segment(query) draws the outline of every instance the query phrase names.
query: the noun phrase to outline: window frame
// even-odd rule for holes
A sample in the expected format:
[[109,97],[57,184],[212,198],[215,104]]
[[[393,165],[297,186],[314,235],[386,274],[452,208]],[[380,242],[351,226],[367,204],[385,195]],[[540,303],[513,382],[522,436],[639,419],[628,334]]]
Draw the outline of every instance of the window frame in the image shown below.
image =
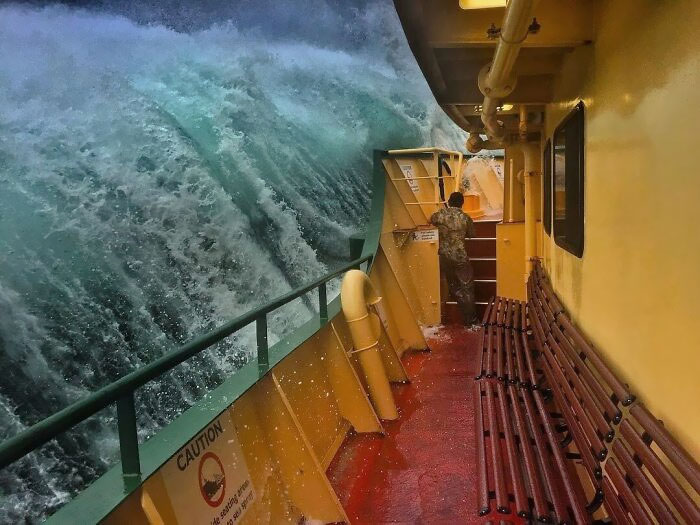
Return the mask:
[[[582,258],[585,244],[585,210],[584,206],[585,174],[585,106],[581,100],[555,129],[552,138],[552,198],[551,207],[553,236],[556,244],[578,258]],[[566,210],[574,210],[578,216],[578,220],[575,225],[576,240],[572,240],[572,235],[570,231],[560,232],[561,221],[557,221],[555,210],[556,204],[555,193],[557,166],[556,143],[557,135],[563,131],[572,121],[577,123],[579,127],[578,134],[579,141],[578,146],[578,177],[573,180],[574,173],[567,177],[565,163],[565,181],[564,186]],[[574,206],[569,206],[567,195],[569,189],[573,189],[577,192],[578,198]],[[564,222],[568,223],[566,217]],[[565,228],[569,225],[565,224]]]
[[553,212],[552,205],[552,165],[553,161],[552,156],[552,144],[551,139],[547,139],[543,153],[543,172],[542,183],[543,187],[542,210],[542,221],[545,234],[551,237],[552,233],[552,216]]

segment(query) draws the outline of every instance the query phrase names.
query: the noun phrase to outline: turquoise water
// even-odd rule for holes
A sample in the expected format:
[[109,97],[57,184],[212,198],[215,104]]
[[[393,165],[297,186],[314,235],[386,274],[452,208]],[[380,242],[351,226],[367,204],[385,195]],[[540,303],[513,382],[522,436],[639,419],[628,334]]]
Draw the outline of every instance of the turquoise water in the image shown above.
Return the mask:
[[[436,145],[461,149],[464,137],[435,104],[407,46],[391,3],[312,2],[287,3],[285,9],[245,1],[234,8],[225,3],[134,5],[128,2],[96,3],[80,9],[54,5],[5,5],[0,8],[0,331],[0,367],[7,372],[0,377],[0,437],[5,438],[203,332],[320,275],[348,257],[347,237],[362,230],[370,199],[371,149]],[[115,461],[117,450],[114,413],[107,411],[0,473],[0,522],[36,521],[57,508]],[[255,334],[247,329],[138,393],[139,430],[144,440],[250,358]],[[272,317],[270,331],[273,342],[312,315],[316,303],[312,297],[284,308]]]

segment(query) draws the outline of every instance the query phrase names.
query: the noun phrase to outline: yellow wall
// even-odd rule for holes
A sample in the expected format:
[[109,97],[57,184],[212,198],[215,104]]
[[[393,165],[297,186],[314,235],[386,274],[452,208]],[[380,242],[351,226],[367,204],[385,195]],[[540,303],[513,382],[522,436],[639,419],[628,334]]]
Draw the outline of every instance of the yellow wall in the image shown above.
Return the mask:
[[564,72],[555,91],[557,103],[548,105],[546,113],[547,137],[580,98],[586,103],[585,188],[585,243],[583,259],[578,259],[555,245],[552,239],[544,234],[543,258],[554,285],[570,312],[640,398],[692,454],[700,456],[700,332],[700,175],[695,154],[700,144],[700,1],[616,0],[603,3],[595,43],[572,52],[565,60]]
[[[496,251],[497,261],[497,295],[527,301],[526,282],[525,233],[525,222],[503,222],[496,225],[497,237]],[[537,253],[542,253],[542,229],[537,226],[536,249]]]
[[526,301],[526,287],[525,274],[526,270],[525,257],[525,233],[524,222],[515,222],[511,223],[501,223],[496,226],[497,232],[497,295]]

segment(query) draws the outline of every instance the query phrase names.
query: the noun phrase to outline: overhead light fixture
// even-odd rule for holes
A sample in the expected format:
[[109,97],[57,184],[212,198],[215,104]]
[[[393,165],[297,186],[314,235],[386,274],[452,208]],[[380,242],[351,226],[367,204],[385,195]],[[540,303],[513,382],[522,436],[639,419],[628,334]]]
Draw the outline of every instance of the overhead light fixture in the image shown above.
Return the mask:
[[502,104],[499,109],[499,110],[504,111],[509,111],[513,109],[514,105],[512,104]]
[[506,0],[459,0],[460,8],[465,10],[480,9],[495,8],[506,7]]

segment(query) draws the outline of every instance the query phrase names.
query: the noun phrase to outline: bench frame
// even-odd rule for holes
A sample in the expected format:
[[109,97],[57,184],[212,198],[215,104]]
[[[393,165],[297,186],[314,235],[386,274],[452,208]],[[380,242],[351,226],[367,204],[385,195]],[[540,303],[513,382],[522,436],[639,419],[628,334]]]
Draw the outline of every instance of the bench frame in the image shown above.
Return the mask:
[[496,296],[489,302],[483,320],[480,370],[475,378],[479,515],[483,516],[494,510],[503,514],[513,512],[521,517],[556,523],[590,523],[605,518],[621,523],[699,523],[700,467],[618,377],[569,317],[553,290],[539,261],[535,259],[528,285],[528,303]]

